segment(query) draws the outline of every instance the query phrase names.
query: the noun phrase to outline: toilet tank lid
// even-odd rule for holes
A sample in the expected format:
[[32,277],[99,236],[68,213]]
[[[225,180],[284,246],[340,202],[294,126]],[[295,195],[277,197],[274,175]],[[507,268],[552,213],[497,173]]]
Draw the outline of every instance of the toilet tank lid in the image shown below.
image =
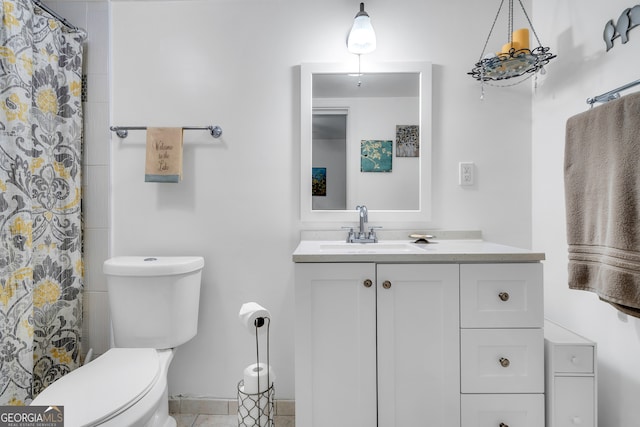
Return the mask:
[[204,265],[204,261],[203,257],[197,256],[121,256],[111,258],[105,261],[103,265],[103,272],[108,275],[119,276],[161,276],[182,274],[196,271],[202,269]]

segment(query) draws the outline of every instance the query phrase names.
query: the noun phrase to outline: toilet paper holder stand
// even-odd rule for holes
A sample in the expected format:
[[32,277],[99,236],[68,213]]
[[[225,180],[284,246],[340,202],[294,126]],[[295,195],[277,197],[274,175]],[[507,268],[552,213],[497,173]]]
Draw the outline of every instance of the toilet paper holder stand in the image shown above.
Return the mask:
[[260,349],[259,328],[266,327],[265,345],[266,347],[266,388],[261,384],[259,372],[257,378],[257,393],[252,393],[245,392],[245,380],[240,380],[237,387],[238,393],[238,427],[274,427],[274,398],[275,394],[274,385],[271,376],[271,369],[269,355],[269,332],[271,320],[269,317],[259,317],[254,320],[255,332],[256,356],[256,365],[258,372],[261,368],[260,357]]

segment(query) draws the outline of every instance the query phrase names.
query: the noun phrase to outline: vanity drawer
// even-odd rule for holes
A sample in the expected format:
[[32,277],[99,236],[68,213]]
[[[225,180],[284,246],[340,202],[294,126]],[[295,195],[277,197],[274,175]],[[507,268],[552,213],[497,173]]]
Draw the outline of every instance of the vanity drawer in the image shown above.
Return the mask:
[[554,349],[553,358],[553,369],[555,373],[594,373],[594,361],[593,346],[563,345],[556,345]]
[[461,393],[544,393],[544,345],[542,329],[462,329],[461,334]]
[[462,265],[460,271],[460,312],[462,328],[506,328],[543,327],[543,300],[542,263],[519,263],[517,264],[478,264]]
[[461,396],[461,427],[545,427],[544,418],[544,395],[540,394],[470,394]]

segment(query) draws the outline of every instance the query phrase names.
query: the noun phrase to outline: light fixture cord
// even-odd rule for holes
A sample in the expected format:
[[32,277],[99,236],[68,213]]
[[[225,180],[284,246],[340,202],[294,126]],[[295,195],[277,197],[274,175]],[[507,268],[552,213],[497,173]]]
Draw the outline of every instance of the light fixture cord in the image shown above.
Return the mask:
[[508,23],[508,34],[507,39],[510,45],[512,46],[513,38],[512,33],[513,35],[513,0],[509,0],[509,4]]
[[501,2],[497,13],[495,17],[488,35],[482,50],[479,60],[480,61],[483,59],[487,46],[496,23],[500,14],[500,12],[504,2],[504,0],[501,0]]

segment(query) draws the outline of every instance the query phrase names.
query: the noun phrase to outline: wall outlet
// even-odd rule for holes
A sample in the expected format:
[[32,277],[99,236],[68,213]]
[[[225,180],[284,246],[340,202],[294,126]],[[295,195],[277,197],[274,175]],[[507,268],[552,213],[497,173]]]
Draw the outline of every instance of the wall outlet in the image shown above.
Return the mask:
[[459,186],[469,186],[474,185],[475,180],[475,176],[474,163],[472,162],[459,162]]

